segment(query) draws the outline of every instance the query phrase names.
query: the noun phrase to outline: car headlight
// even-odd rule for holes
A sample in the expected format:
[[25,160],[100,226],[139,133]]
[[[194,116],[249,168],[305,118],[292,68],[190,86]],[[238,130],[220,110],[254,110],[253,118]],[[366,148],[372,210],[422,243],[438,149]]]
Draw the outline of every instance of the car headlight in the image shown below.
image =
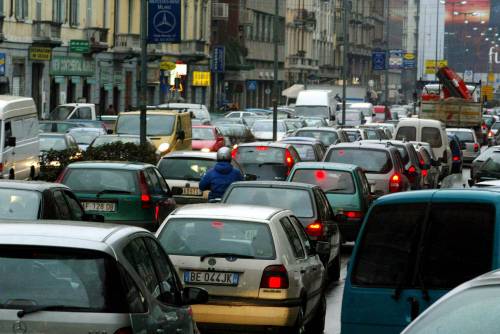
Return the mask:
[[163,153],[167,151],[169,149],[170,145],[169,143],[164,143],[160,144],[160,145],[158,149],[161,153]]
[[208,148],[203,148],[202,147],[201,152],[209,152],[212,151]]
[[59,161],[50,161],[49,164],[49,166],[54,167],[60,167],[60,165],[61,165]]

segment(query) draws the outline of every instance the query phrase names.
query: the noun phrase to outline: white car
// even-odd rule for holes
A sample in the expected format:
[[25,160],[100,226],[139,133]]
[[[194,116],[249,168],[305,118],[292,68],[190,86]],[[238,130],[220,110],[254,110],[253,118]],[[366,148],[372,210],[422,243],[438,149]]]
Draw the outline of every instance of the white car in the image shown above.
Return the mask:
[[467,163],[471,162],[481,154],[480,146],[481,146],[477,138],[474,130],[466,128],[447,128],[446,131],[448,134],[452,134],[457,136],[460,142],[460,148],[463,154],[463,161]]
[[200,329],[238,328],[248,331],[252,329],[282,329],[289,333],[317,333],[323,333],[326,309],[326,302],[323,288],[325,280],[325,271],[316,250],[321,251],[320,247],[327,247],[328,243],[318,241],[313,248],[299,220],[288,210],[257,206],[216,204],[199,204],[185,206],[174,211],[165,221],[157,232],[158,239],[169,255],[184,284],[188,286],[201,286],[207,290],[210,296],[210,302],[205,306],[193,305],[193,315]]

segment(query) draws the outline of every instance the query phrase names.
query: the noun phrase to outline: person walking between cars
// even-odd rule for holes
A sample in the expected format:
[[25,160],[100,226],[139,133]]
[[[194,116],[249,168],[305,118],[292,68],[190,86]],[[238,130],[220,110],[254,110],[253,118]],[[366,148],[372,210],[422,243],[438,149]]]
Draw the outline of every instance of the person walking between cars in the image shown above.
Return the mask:
[[204,191],[211,190],[208,196],[208,200],[212,200],[221,198],[228,187],[234,182],[243,181],[243,177],[240,171],[232,166],[231,163],[232,158],[230,149],[226,147],[222,147],[217,152],[217,164],[204,175],[199,184],[199,190]]

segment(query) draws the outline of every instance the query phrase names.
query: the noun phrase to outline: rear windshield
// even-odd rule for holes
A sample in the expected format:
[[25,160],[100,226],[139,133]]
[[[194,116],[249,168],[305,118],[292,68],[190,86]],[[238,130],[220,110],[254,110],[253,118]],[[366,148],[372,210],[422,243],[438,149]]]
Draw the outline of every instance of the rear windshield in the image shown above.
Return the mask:
[[114,169],[101,169],[69,168],[62,182],[69,187],[75,192],[96,193],[104,190],[128,192],[133,194],[137,193],[137,175],[135,171],[130,171]]
[[395,140],[396,139],[397,140],[416,141],[416,128],[412,126],[403,126],[398,129]]
[[57,106],[51,113],[50,111],[49,118],[51,120],[62,120],[67,119],[69,115],[74,109],[74,107],[72,106]]
[[466,131],[450,131],[448,132],[457,136],[460,142],[465,143],[473,143],[475,142],[474,137],[472,132]]
[[353,148],[335,148],[330,150],[324,162],[331,162],[351,164],[358,166],[368,173],[376,173],[387,174],[393,167],[389,154],[385,151],[373,149]]
[[16,309],[33,307],[54,306],[53,311],[77,312],[126,313],[127,309],[115,261],[103,253],[86,250],[79,250],[66,248],[21,246],[0,246],[0,309],[12,308]]
[[64,150],[68,148],[66,144],[66,142],[65,137],[59,136],[50,137],[48,136],[40,136],[40,151],[59,150]]
[[77,143],[77,144],[81,144],[88,145],[97,137],[101,134],[103,134],[97,131],[90,131],[92,130],[86,131],[72,131],[70,130],[69,132],[72,137],[73,135],[73,137]]
[[0,219],[27,220],[38,220],[41,200],[41,194],[36,191],[9,189],[0,189],[0,207]]
[[159,241],[169,255],[199,256],[217,253],[229,253],[269,260],[275,258],[274,244],[268,224],[220,219],[174,218],[169,220],[159,237]]
[[313,202],[309,193],[307,190],[287,188],[253,187],[234,187],[226,197],[224,202],[230,204],[244,204],[264,206],[278,208],[289,209],[293,211],[297,217],[304,218],[310,218],[314,216],[313,206]]
[[295,144],[295,143],[291,145],[296,149],[300,157],[301,161],[315,161],[317,160],[315,155],[314,148],[312,145],[302,144]]
[[374,129],[365,129],[366,137],[369,140],[376,140],[383,139],[381,134],[378,130]]
[[160,161],[158,168],[160,172],[165,179],[189,180],[192,181],[200,181],[206,172],[215,165],[216,161],[207,159],[183,158],[165,158]]
[[339,138],[337,133],[333,131],[310,130],[299,130],[296,134],[297,137],[309,137],[314,138],[320,141],[325,145],[328,146],[336,143],[336,142]]
[[423,127],[422,130],[422,137],[421,141],[429,143],[433,148],[438,148],[442,146],[442,142],[440,129],[432,127]]
[[395,146],[398,150],[400,154],[403,161],[403,164],[406,165],[409,161],[410,158],[409,157],[408,152],[406,148],[402,146]]
[[214,133],[212,128],[203,128],[193,127],[192,130],[192,139],[195,140],[214,140],[215,138]]
[[350,142],[354,142],[355,141],[360,140],[362,139],[360,134],[359,131],[350,131],[346,130],[345,132],[347,135]]
[[[155,115],[147,114],[147,136],[168,136],[172,134],[175,122],[175,116],[171,115]],[[128,134],[139,135],[140,127],[140,120],[138,114],[134,114],[132,115],[120,115],[117,122],[116,127],[116,134]]]
[[351,194],[355,193],[355,185],[351,173],[342,171],[327,170],[319,169],[321,170],[305,169],[299,169],[295,171],[291,180],[293,182],[299,182],[317,185],[326,193],[332,193]]
[[235,158],[240,164],[263,164],[267,163],[272,164],[284,164],[285,158],[285,149],[266,146],[246,146],[238,148]]

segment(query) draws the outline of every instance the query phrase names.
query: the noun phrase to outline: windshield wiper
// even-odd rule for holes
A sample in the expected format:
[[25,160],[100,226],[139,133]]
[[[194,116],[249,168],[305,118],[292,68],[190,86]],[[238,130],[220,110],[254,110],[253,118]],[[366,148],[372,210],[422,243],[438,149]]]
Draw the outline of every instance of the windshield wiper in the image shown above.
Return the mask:
[[85,311],[94,310],[91,308],[78,306],[58,305],[43,305],[41,306],[37,306],[29,307],[25,309],[23,309],[17,312],[17,316],[20,318],[24,317],[25,315],[42,311],[76,311]]
[[217,257],[224,258],[233,257],[247,259],[255,259],[255,257],[253,256],[240,254],[232,253],[225,253],[221,252],[223,253],[212,253],[206,254],[201,256],[200,259],[201,262],[205,260],[208,257]]
[[103,194],[132,194],[132,192],[125,190],[120,190],[106,189],[101,191],[100,191],[95,195],[98,197]]

